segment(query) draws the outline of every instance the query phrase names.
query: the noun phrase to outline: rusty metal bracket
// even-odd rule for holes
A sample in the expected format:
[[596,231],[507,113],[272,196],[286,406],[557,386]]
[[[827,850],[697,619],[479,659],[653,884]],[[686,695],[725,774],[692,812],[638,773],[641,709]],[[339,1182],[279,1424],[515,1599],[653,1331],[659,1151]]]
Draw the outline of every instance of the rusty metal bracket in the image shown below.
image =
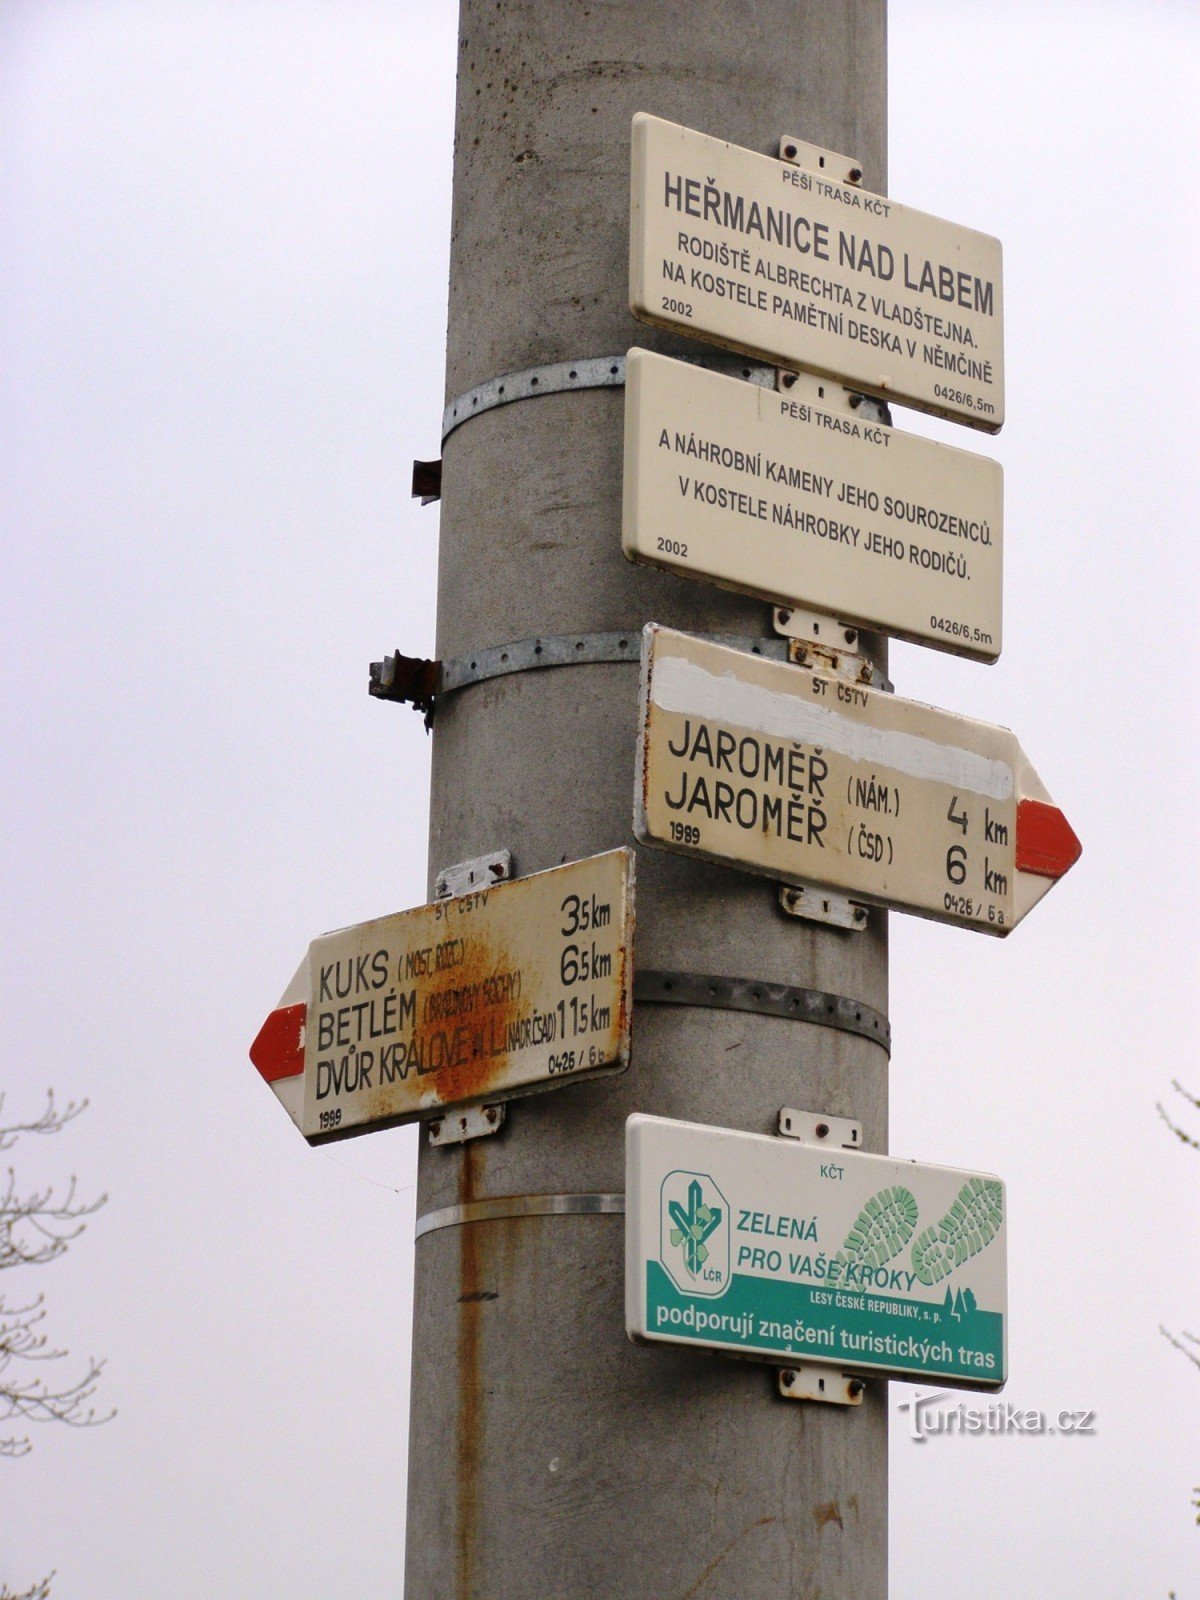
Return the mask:
[[439,661],[407,657],[398,651],[380,662],[370,663],[368,690],[373,697],[404,703],[410,703],[423,714],[426,731],[432,728],[436,695],[439,687],[442,665]]
[[487,1136],[498,1132],[505,1122],[507,1104],[502,1102],[447,1111],[445,1115],[429,1121],[427,1125],[430,1144],[436,1146],[459,1145],[473,1139]]
[[658,970],[641,969],[634,972],[634,1002],[680,1005],[740,1011],[798,1020],[851,1033],[871,1040],[890,1053],[891,1037],[889,1019],[871,1007],[855,999],[816,990],[749,979]]
[[509,880],[514,876],[511,853],[506,849],[498,849],[439,870],[435,882],[435,899],[443,900],[473,892],[481,887]]
[[[399,652],[369,665],[369,694],[380,699],[411,703],[425,714],[426,728],[432,725],[438,697],[483,681],[527,671],[588,664],[622,662],[641,663],[641,629],[632,629],[622,632],[541,636],[492,647],[442,662],[408,657]],[[714,635],[699,635],[729,647],[776,660],[788,659],[788,645],[785,639]]]
[[839,1372],[835,1369],[811,1364],[797,1364],[779,1370],[777,1376],[778,1393],[786,1399],[856,1406],[861,1405],[866,1386],[861,1378]]
[[441,492],[442,462],[439,458],[434,461],[413,460],[411,493],[413,498],[420,498],[422,506],[440,500]]
[[793,663],[819,671],[830,672],[849,681],[867,684],[883,692],[893,692],[893,684],[861,649],[861,631],[856,626],[839,622],[829,615],[793,606],[776,606],[773,611],[773,624],[777,632],[788,640],[788,659]]

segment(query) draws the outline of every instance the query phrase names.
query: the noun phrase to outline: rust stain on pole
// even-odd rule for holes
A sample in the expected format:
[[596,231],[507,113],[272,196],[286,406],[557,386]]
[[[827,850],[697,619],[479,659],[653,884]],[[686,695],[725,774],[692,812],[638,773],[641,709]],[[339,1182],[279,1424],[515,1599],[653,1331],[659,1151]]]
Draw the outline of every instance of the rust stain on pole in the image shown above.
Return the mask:
[[[480,1226],[469,1223],[459,1228],[460,1263],[458,1309],[458,1428],[456,1446],[457,1508],[456,1526],[457,1592],[461,1600],[471,1600],[478,1515],[477,1499],[483,1413],[480,1323],[482,1311],[480,1275],[483,1267]],[[459,1178],[459,1200],[462,1205],[473,1201],[485,1154],[473,1141],[462,1148]]]

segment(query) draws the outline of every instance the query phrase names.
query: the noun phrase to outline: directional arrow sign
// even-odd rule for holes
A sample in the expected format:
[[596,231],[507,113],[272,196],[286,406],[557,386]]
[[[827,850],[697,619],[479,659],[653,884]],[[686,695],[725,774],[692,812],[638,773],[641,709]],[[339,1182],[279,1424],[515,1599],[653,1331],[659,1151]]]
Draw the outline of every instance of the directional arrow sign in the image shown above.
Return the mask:
[[251,1047],[251,1059],[305,1136],[313,1143],[443,1113],[447,1107],[498,1101],[627,1066],[630,1041],[634,864],[632,850],[618,850],[319,937]]
[[860,389],[994,433],[1004,419],[1001,247],[997,239],[939,219],[788,162],[771,158],[645,114],[633,118],[631,209],[630,306],[636,317],[772,361],[844,380]]
[[643,633],[641,716],[633,829],[644,842],[732,864],[782,881],[826,886],[858,899],[1001,935],[1007,934],[1080,856],[1079,840],[1040,782],[1012,732],[883,693],[826,673],[758,657],[650,624]]
[[969,1388],[1000,1389],[1007,1376],[1006,1201],[1004,1185],[992,1176],[643,1115],[628,1118],[626,1138],[626,1323],[633,1340],[699,1345],[786,1365],[801,1361]]
[[629,558],[783,604],[810,607],[923,644],[990,661],[1001,648],[1003,480],[998,462],[832,409],[807,391],[778,393],[636,348],[628,353],[625,422],[623,548]]

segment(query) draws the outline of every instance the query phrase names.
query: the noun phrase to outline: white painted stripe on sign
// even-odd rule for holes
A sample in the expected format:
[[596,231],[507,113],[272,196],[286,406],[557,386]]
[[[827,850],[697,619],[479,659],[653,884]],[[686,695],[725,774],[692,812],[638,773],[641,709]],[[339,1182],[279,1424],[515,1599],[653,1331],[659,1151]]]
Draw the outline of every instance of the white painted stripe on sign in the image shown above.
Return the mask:
[[1007,763],[987,758],[969,750],[896,730],[875,729],[826,707],[721,673],[713,673],[680,657],[659,654],[654,662],[651,701],[665,711],[741,726],[763,735],[828,748],[852,760],[887,768],[915,778],[943,783],[953,788],[998,801],[1007,800],[1014,792],[1014,771]]

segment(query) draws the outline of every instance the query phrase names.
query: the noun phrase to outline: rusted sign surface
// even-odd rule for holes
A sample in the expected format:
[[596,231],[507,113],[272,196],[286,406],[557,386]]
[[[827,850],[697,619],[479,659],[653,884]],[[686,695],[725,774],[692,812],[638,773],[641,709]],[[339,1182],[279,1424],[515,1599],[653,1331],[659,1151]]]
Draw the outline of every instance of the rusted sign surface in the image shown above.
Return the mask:
[[633,118],[631,206],[630,303],[634,316],[781,364],[840,379],[857,388],[994,433],[1004,421],[1002,255],[1000,241],[806,169],[645,114]]
[[310,1142],[435,1115],[448,1107],[496,1101],[627,1066],[630,1037],[634,900],[634,853],[622,849],[324,935],[312,943],[306,961],[256,1039],[250,1056]]
[[999,935],[1008,933],[1079,857],[1080,844],[1010,731],[906,700],[827,673],[751,655],[651,624],[645,631],[634,831],[644,842],[721,861],[788,882],[826,886],[856,898]]
[[783,604],[810,607],[923,644],[990,662],[1001,649],[1003,474],[997,461],[868,420],[818,398],[816,379],[780,393],[636,348],[628,353],[624,444],[623,549],[631,559]]

